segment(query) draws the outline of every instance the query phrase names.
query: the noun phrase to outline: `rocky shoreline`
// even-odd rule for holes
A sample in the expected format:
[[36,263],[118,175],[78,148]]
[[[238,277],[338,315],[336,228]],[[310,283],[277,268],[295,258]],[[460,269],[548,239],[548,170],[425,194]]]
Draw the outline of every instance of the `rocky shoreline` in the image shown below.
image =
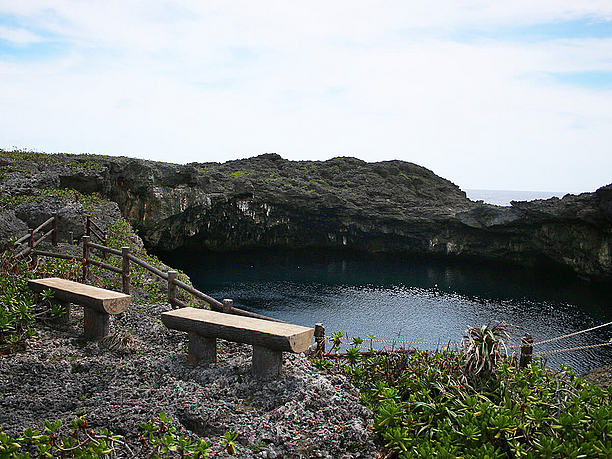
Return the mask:
[[101,341],[85,341],[78,337],[82,332],[82,314],[77,306],[67,326],[56,321],[36,322],[37,336],[30,339],[26,351],[0,357],[0,425],[6,433],[18,436],[26,428],[41,429],[44,419],[61,419],[66,426],[78,414],[86,414],[90,428],[106,428],[125,437],[132,444],[137,444],[142,429],[138,426],[164,411],[175,420],[178,434],[203,437],[211,442],[212,457],[229,457],[220,441],[222,435],[230,429],[238,433],[236,444],[238,457],[325,457],[330,458],[375,457],[377,453],[372,427],[372,414],[359,403],[355,390],[341,374],[329,375],[317,373],[303,355],[286,354],[281,380],[260,382],[250,375],[250,346],[219,341],[218,363],[210,366],[194,366],[187,361],[185,334],[167,329],[159,322],[159,315],[171,307],[166,303],[155,304],[137,304],[111,325],[111,335]]
[[[563,263],[589,279],[607,279],[610,274],[610,252],[612,185],[592,193],[533,203],[516,203],[508,209],[471,202],[455,185],[418,166],[394,161],[369,165],[347,157],[316,164],[291,163],[274,154],[225,164],[171,165],[125,158],[44,156],[1,159],[5,172],[1,185],[0,242],[5,243],[43,222],[54,212],[58,212],[60,239],[65,240],[71,230],[76,240],[84,234],[84,213],[95,213],[103,226],[124,216],[138,226],[149,247],[177,244],[187,247],[207,245],[218,248],[249,247],[251,243],[288,246],[356,247],[366,241],[372,251],[421,250],[426,254],[459,256],[479,254],[488,257],[479,247],[494,251],[492,258],[528,264],[543,257],[557,262],[565,243],[569,251]],[[35,322],[36,336],[28,340],[26,350],[0,356],[0,428],[17,437],[26,428],[41,429],[44,419],[61,419],[66,425],[77,415],[85,414],[92,428],[108,428],[136,445],[142,430],[139,425],[164,412],[174,418],[179,434],[209,439],[214,457],[228,456],[220,438],[226,431],[236,431],[238,457],[376,457],[380,447],[374,440],[371,413],[359,403],[355,388],[340,374],[320,374],[303,355],[286,355],[281,380],[262,382],[250,376],[250,346],[220,341],[217,365],[195,367],[186,361],[186,334],[165,329],[158,316],[171,307],[136,292],[134,305],[120,318],[113,319],[110,337],[97,342],[82,340],[82,311],[77,307],[67,325],[52,319]],[[600,385],[610,385],[609,368],[590,373],[586,378]],[[348,167],[358,171],[363,188],[349,175],[340,187],[336,177]],[[60,249],[78,255],[79,247],[60,244]],[[299,167],[304,176],[286,181]],[[382,192],[379,176],[391,187]],[[132,233],[135,245],[142,247],[142,242]]]
[[127,158],[89,155],[47,155],[38,153],[0,151],[0,191],[6,203],[0,217],[6,229],[0,231],[0,243],[11,238],[10,228],[26,229],[33,224],[28,209],[35,204],[31,199],[54,190],[74,190],[85,197],[95,193],[116,203],[122,215],[137,229],[149,249],[161,251],[182,247],[192,250],[239,250],[251,248],[310,248],[360,250],[369,252],[483,259],[519,265],[564,268],[585,279],[606,282],[612,280],[612,184],[593,192],[528,202],[513,202],[511,207],[499,207],[469,200],[460,188],[419,165],[400,161],[369,163],[353,158],[336,158],[326,161],[288,161],[273,153],[225,163],[197,163],[182,165]]

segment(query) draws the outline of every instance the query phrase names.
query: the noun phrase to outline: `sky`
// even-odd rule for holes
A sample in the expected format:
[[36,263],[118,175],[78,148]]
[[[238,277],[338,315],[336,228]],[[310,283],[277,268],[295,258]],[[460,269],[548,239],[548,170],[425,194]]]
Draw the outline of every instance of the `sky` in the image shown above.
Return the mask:
[[421,165],[465,188],[576,192],[590,191],[612,182],[612,0],[517,0],[510,2],[475,0],[261,1],[0,0],[0,149],[21,148],[47,152],[92,153],[129,156],[176,163],[224,161],[273,152],[292,160],[323,160],[338,156],[353,156],[368,161],[399,159]]

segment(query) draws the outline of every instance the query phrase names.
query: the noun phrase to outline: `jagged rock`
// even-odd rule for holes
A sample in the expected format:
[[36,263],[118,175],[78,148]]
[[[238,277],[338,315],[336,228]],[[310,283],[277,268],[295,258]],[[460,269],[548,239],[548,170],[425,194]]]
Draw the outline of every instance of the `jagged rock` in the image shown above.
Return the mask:
[[[53,155],[51,164],[45,163],[44,173],[24,159],[19,163],[33,184],[40,173],[67,188],[97,191],[118,204],[121,214],[137,228],[149,249],[172,250],[183,246],[192,249],[232,250],[251,248],[335,248],[379,252],[478,258],[529,265],[553,265],[570,269],[586,279],[612,280],[612,184],[594,192],[529,202],[513,202],[511,207],[501,207],[470,201],[456,185],[415,164],[399,161],[368,163],[355,158],[336,158],[326,161],[288,161],[275,154],[265,154],[253,158],[217,163],[170,164],[136,159],[88,156]],[[12,173],[2,188],[10,194],[12,183],[20,190],[19,174]]]
[[[119,318],[114,316],[111,320],[109,337],[99,341],[84,341],[78,338],[82,330],[82,308],[74,306],[69,323],[39,322],[35,324],[37,335],[29,340],[27,352],[0,358],[0,379],[3,395],[0,399],[2,431],[14,436],[20,436],[26,428],[41,429],[45,420],[61,419],[66,427],[79,412],[86,413],[89,427],[96,429],[106,428],[125,437],[133,448],[139,445],[138,438],[143,431],[140,425],[164,411],[175,420],[179,435],[204,437],[211,441],[215,457],[232,457],[223,451],[221,436],[230,429],[237,432],[237,457],[321,457],[368,458],[377,456],[377,447],[374,441],[372,412],[360,404],[355,389],[342,374],[325,375],[315,372],[310,362],[302,355],[286,353],[280,380],[260,381],[250,374],[252,347],[220,340],[217,364],[194,366],[188,362],[183,333],[167,329],[158,320],[159,314],[170,309],[170,304],[154,304],[142,304],[131,308]],[[133,456],[118,457],[146,457],[136,449]]]
[[0,245],[7,243],[13,238],[18,238],[24,235],[28,232],[28,228],[26,224],[16,216],[14,210],[7,210],[0,213]]

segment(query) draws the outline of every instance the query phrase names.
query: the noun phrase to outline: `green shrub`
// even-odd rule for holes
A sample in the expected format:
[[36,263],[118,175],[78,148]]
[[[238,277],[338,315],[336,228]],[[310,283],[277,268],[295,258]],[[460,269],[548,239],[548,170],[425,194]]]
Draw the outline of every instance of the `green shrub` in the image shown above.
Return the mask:
[[46,420],[43,432],[27,428],[19,438],[13,438],[0,430],[0,458],[56,457],[69,458],[114,458],[120,450],[125,457],[150,457],[155,458],[164,457],[207,458],[210,453],[210,443],[203,440],[192,441],[188,438],[177,434],[177,429],[172,424],[172,419],[163,412],[156,418],[140,425],[144,432],[139,439],[139,445],[130,445],[119,435],[115,435],[107,429],[101,429],[97,432],[89,427],[85,416],[75,417],[66,435],[60,434],[61,420],[53,422]]
[[28,288],[27,281],[32,278],[39,277],[60,277],[77,281],[81,272],[81,264],[76,260],[65,260],[50,258],[41,258],[35,270],[25,259],[16,259],[12,251],[6,250],[0,254],[0,353],[10,352],[22,346],[25,340],[34,334],[31,325],[37,316],[47,315],[58,316],[62,311],[50,301],[51,297],[44,292],[38,301],[35,294]]
[[589,384],[565,367],[559,374],[549,371],[537,360],[524,370],[516,370],[514,360],[504,359],[488,378],[479,378],[469,384],[464,376],[469,356],[462,352],[428,351],[416,351],[371,357],[362,357],[357,365],[346,365],[345,369],[359,389],[362,402],[374,411],[374,428],[386,446],[398,452],[401,457],[609,457],[612,450],[612,388],[604,389]]
[[12,350],[21,342],[34,334],[30,327],[34,319],[32,313],[35,302],[34,293],[27,287],[28,267],[25,261],[15,259],[11,251],[5,251],[0,256],[0,350],[6,352]]

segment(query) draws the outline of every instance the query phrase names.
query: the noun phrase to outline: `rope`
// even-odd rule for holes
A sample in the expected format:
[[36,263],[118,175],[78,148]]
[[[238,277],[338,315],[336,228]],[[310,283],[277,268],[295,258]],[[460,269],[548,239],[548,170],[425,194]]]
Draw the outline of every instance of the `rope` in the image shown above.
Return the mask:
[[565,338],[571,337],[580,334],[584,333],[600,328],[612,325],[612,322],[608,322],[608,323],[600,325],[587,329],[575,332],[565,335],[546,340],[536,343],[532,344],[535,345],[533,346],[540,345],[552,342]]
[[[458,344],[451,341],[439,341],[435,342],[417,341],[397,339],[388,339],[374,338],[372,339],[366,338],[363,339],[363,344],[366,345],[371,341],[374,342],[387,343],[396,344],[394,345],[411,344],[430,345],[439,346],[453,346]],[[349,346],[351,342],[343,338],[341,343]],[[334,338],[326,335],[325,339],[333,343]]]
[[568,348],[541,353],[535,353],[534,355],[540,356],[556,354],[566,352],[582,350],[600,347],[612,345],[612,341],[608,342],[591,345],[578,346],[570,348]]
[[[371,338],[363,339],[363,344],[356,347],[367,346],[368,342],[390,343],[394,345],[402,345],[411,344],[439,346],[457,346],[460,344],[450,341],[441,341],[433,342],[421,341],[403,340],[398,337],[393,339]],[[586,329],[549,339],[538,342],[533,344],[534,347],[592,331],[601,328],[612,325],[612,322],[603,324]],[[549,355],[566,352],[588,349],[612,345],[612,339],[610,342],[591,345],[580,346],[539,353],[535,353],[532,355]],[[522,347],[522,344],[514,345],[509,344],[505,349],[517,349]],[[334,338],[330,336],[326,336],[323,338],[333,343]],[[350,345],[350,342],[342,340],[342,344]],[[345,335],[347,341],[349,336]]]

